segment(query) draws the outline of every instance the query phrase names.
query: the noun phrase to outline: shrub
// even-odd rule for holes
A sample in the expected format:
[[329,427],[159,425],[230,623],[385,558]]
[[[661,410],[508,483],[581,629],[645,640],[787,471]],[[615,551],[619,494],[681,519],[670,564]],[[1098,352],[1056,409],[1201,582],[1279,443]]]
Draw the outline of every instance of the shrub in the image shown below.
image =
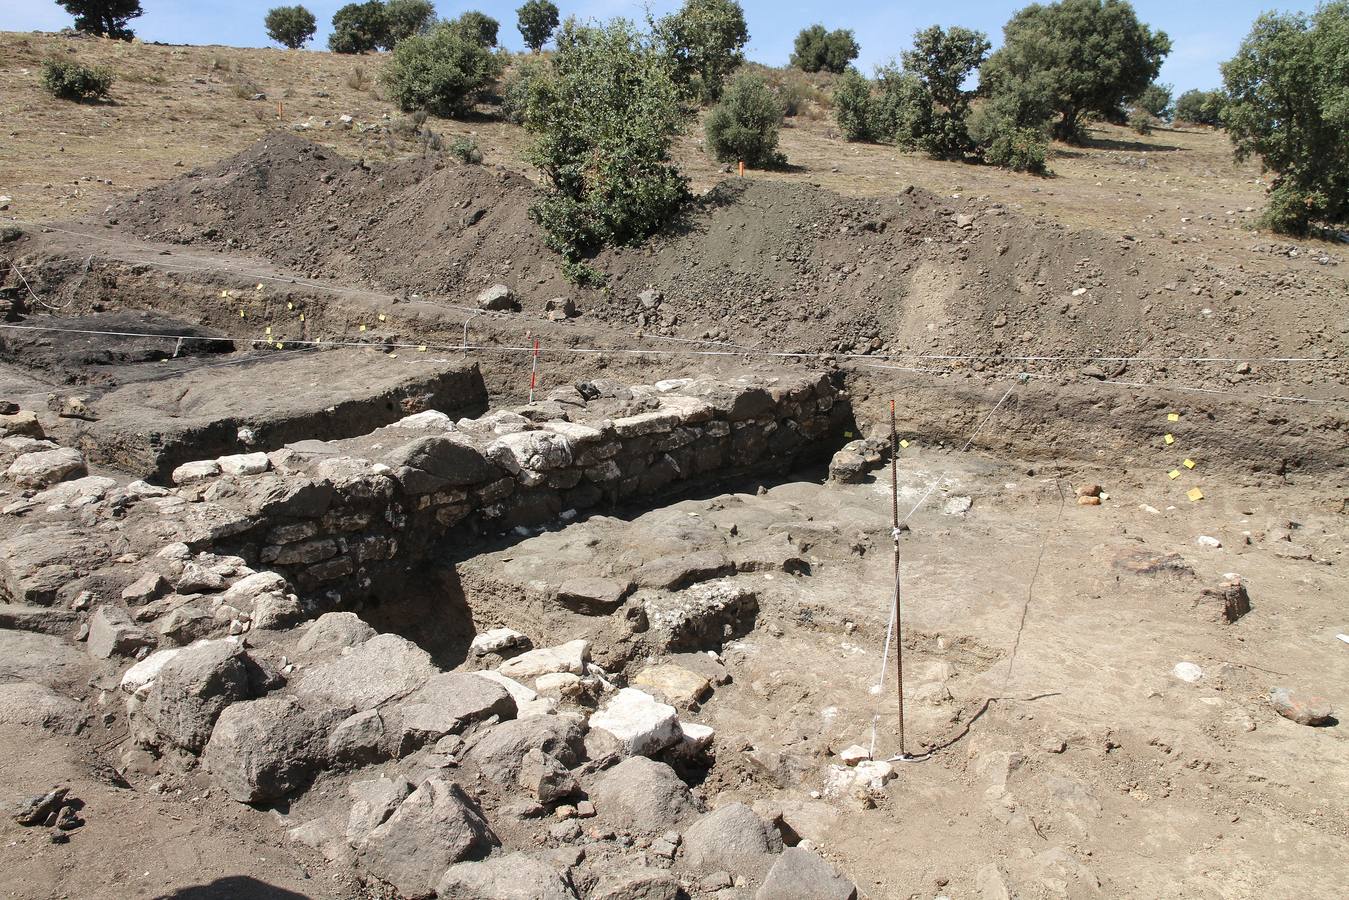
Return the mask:
[[791,80],[782,80],[772,86],[782,107],[784,117],[795,117],[801,112],[808,99],[808,93],[804,85],[797,81]]
[[1202,125],[1217,127],[1222,126],[1222,115],[1228,99],[1222,90],[1204,91],[1193,89],[1180,95],[1175,104],[1174,116],[1176,120]]
[[975,148],[966,125],[975,92],[965,90],[963,86],[983,61],[991,45],[984,33],[959,27],[947,29],[935,26],[915,33],[912,49],[902,54],[904,71],[917,78],[926,96],[926,104],[911,95],[913,91],[906,86],[906,109],[914,110],[910,127],[914,129],[912,134],[904,136],[935,157],[960,159]]
[[475,140],[466,136],[457,136],[448,148],[450,154],[466,164],[480,164],[483,160],[483,156]]
[[72,61],[54,59],[45,61],[42,66],[42,87],[49,93],[57,98],[76,101],[82,101],[106,98],[115,79],[112,70],[102,67],[91,67]]
[[143,14],[139,0],[58,0],[59,5],[75,18],[74,27],[77,31],[129,41],[135,34],[127,25],[128,21]]
[[379,0],[369,0],[363,3],[350,3],[338,9],[334,14],[332,20],[333,33],[329,36],[328,45],[331,52],[347,54],[358,54],[372,51],[389,45],[389,29],[385,5]]
[[1170,121],[1173,112],[1172,103],[1173,90],[1171,85],[1154,83],[1147,87],[1135,102],[1135,107],[1146,112],[1156,119],[1164,121]]
[[1141,135],[1151,135],[1158,121],[1147,109],[1136,108],[1129,114],[1128,124],[1135,132]]
[[849,67],[835,88],[833,99],[833,108],[836,121],[846,141],[865,141],[873,139],[871,83],[854,68]]
[[457,22],[440,23],[429,34],[413,36],[398,43],[381,74],[381,80],[391,99],[403,110],[424,109],[443,117],[466,111],[501,73],[501,58],[479,41],[476,33]]
[[275,7],[266,14],[264,21],[265,28],[270,39],[290,49],[298,49],[313,37],[316,30],[316,20],[313,14],[302,5]]
[[1006,90],[985,100],[973,109],[967,123],[968,130],[984,163],[1044,175],[1047,171],[1051,99],[1033,85],[1020,85],[1016,90]]
[[897,68],[892,65],[877,70],[877,91],[871,95],[868,111],[868,130],[871,140],[892,142],[901,148],[913,150],[927,148],[934,131],[934,109],[930,93],[917,75]]
[[540,88],[550,72],[550,64],[542,58],[526,58],[509,73],[504,84],[502,103],[502,112],[505,119],[515,124],[525,124],[537,104]]
[[783,109],[780,99],[760,75],[742,74],[733,80],[720,101],[710,112],[705,123],[706,146],[720,162],[743,161],[748,167],[767,168],[784,165],[786,159],[776,150],[783,116]]
[[1138,97],[1155,78],[1172,45],[1165,33],[1151,29],[1139,21],[1130,3],[1119,0],[1062,0],[1048,5],[1033,4],[1016,13],[1005,26],[1003,46],[991,56],[981,71],[981,86],[988,92],[1014,88],[1018,84],[1038,80],[1050,93],[1058,118],[1054,134],[1065,141],[1081,142],[1084,120],[1091,115],[1114,116],[1128,99]]
[[527,0],[517,11],[518,28],[526,45],[531,51],[538,53],[551,37],[559,23],[559,11],[556,5],[548,0]]
[[497,44],[499,29],[499,21],[479,11],[469,11],[464,13],[454,21],[467,34],[473,36],[483,47],[493,47]]
[[434,26],[436,19],[435,6],[428,0],[388,0],[385,4],[385,14],[387,41],[384,46],[388,49],[395,47],[399,42],[417,34],[425,33]]
[[817,24],[802,30],[795,39],[794,51],[789,62],[794,67],[809,72],[827,71],[838,74],[844,72],[860,50],[852,31],[841,29],[827,32],[823,25]]
[[704,101],[714,101],[719,98],[728,74],[743,62],[743,49],[749,38],[743,10],[736,0],[685,0],[684,5],[675,13],[656,22],[655,31],[673,60],[673,76],[688,96]]
[[1258,155],[1265,169],[1276,173],[1262,222],[1277,231],[1305,235],[1317,224],[1340,225],[1349,222],[1349,93],[1346,89],[1346,74],[1349,70],[1349,0],[1336,0],[1319,7],[1314,14],[1261,15],[1233,59],[1222,66],[1228,101],[1222,115],[1239,160]]
[[558,34],[552,74],[540,88],[535,109],[526,121],[535,138],[527,157],[545,176],[549,188],[530,214],[543,227],[548,245],[566,257],[570,277],[591,281],[597,276],[581,260],[606,245],[630,243],[651,235],[677,214],[688,196],[686,181],[669,161],[670,148],[684,118],[668,57],[657,43],[620,18],[602,26],[582,26],[569,19]]
[[345,80],[348,87],[354,90],[363,91],[367,88],[369,83],[363,66],[358,64],[354,68],[347,76]]

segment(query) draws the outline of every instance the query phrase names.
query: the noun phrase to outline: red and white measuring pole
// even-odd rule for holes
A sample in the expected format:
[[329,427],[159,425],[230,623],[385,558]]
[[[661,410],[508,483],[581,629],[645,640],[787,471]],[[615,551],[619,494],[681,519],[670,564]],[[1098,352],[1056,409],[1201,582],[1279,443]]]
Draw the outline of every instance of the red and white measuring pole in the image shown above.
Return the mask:
[[533,344],[529,397],[529,402],[532,404],[535,398],[535,391],[537,384],[537,376],[538,362],[540,354],[540,341],[536,338]]

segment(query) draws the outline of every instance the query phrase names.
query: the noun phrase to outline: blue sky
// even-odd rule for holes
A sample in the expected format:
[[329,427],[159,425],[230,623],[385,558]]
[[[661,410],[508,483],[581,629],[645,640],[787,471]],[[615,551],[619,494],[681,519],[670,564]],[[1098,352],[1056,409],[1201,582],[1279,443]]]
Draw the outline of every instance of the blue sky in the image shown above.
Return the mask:
[[[1024,2],[977,0],[937,5],[928,3],[832,3],[812,0],[784,3],[771,0],[742,0],[751,33],[748,57],[772,65],[786,63],[795,33],[810,23],[854,29],[863,50],[858,63],[866,71],[892,57],[907,45],[914,31],[932,24],[969,26],[987,32],[997,46],[1003,24]],[[1258,13],[1269,9],[1313,11],[1315,3],[1230,0],[1221,3],[1196,0],[1133,0],[1142,20],[1169,33],[1174,46],[1160,77],[1180,89],[1216,87],[1220,82],[1219,63],[1231,57]],[[146,41],[244,46],[268,46],[262,20],[267,8],[290,0],[232,0],[225,2],[186,0],[141,0],[146,14],[132,23],[138,35]],[[0,6],[0,30],[57,30],[73,21],[53,0],[5,0]],[[501,21],[502,42],[511,49],[522,48],[514,11],[522,0],[483,0],[477,3],[436,3],[440,15],[450,18],[470,8],[480,9]],[[641,19],[645,4],[618,0],[555,0],[564,15],[601,19],[618,15]],[[324,46],[332,13],[343,3],[338,0],[302,0],[319,20],[319,31],[313,46]],[[651,0],[652,11],[661,15],[680,5],[674,0]]]

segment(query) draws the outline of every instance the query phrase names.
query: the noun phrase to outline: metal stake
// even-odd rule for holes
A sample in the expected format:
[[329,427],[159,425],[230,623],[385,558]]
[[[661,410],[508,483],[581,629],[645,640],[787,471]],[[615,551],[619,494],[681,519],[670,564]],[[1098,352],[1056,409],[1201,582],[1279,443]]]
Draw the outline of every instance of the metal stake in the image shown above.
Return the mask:
[[900,757],[906,759],[904,699],[902,616],[900,585],[900,527],[898,501],[897,457],[899,450],[896,421],[895,400],[890,401],[892,500],[892,534],[894,545],[894,578],[895,584],[894,595],[895,641],[897,673],[897,689],[899,720],[898,731]]

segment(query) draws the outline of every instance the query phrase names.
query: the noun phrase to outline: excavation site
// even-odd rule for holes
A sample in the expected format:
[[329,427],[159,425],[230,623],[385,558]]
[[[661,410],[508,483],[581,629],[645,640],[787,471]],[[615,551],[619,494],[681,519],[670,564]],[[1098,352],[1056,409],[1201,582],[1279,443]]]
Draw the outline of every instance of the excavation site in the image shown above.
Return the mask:
[[713,173],[684,218],[642,244],[600,252],[603,286],[578,287],[529,217],[537,185],[514,168],[426,153],[385,162],[278,127],[218,161],[183,165],[77,215],[0,219],[0,799],[0,894],[24,898],[477,898],[481,900],[748,900],[1343,897],[1349,830],[1349,618],[1349,302],[1342,248],[1318,241],[1291,248],[1226,228],[1243,214],[1185,196],[1152,212],[1072,225],[978,180],[953,189],[902,178],[861,197],[810,180]]

